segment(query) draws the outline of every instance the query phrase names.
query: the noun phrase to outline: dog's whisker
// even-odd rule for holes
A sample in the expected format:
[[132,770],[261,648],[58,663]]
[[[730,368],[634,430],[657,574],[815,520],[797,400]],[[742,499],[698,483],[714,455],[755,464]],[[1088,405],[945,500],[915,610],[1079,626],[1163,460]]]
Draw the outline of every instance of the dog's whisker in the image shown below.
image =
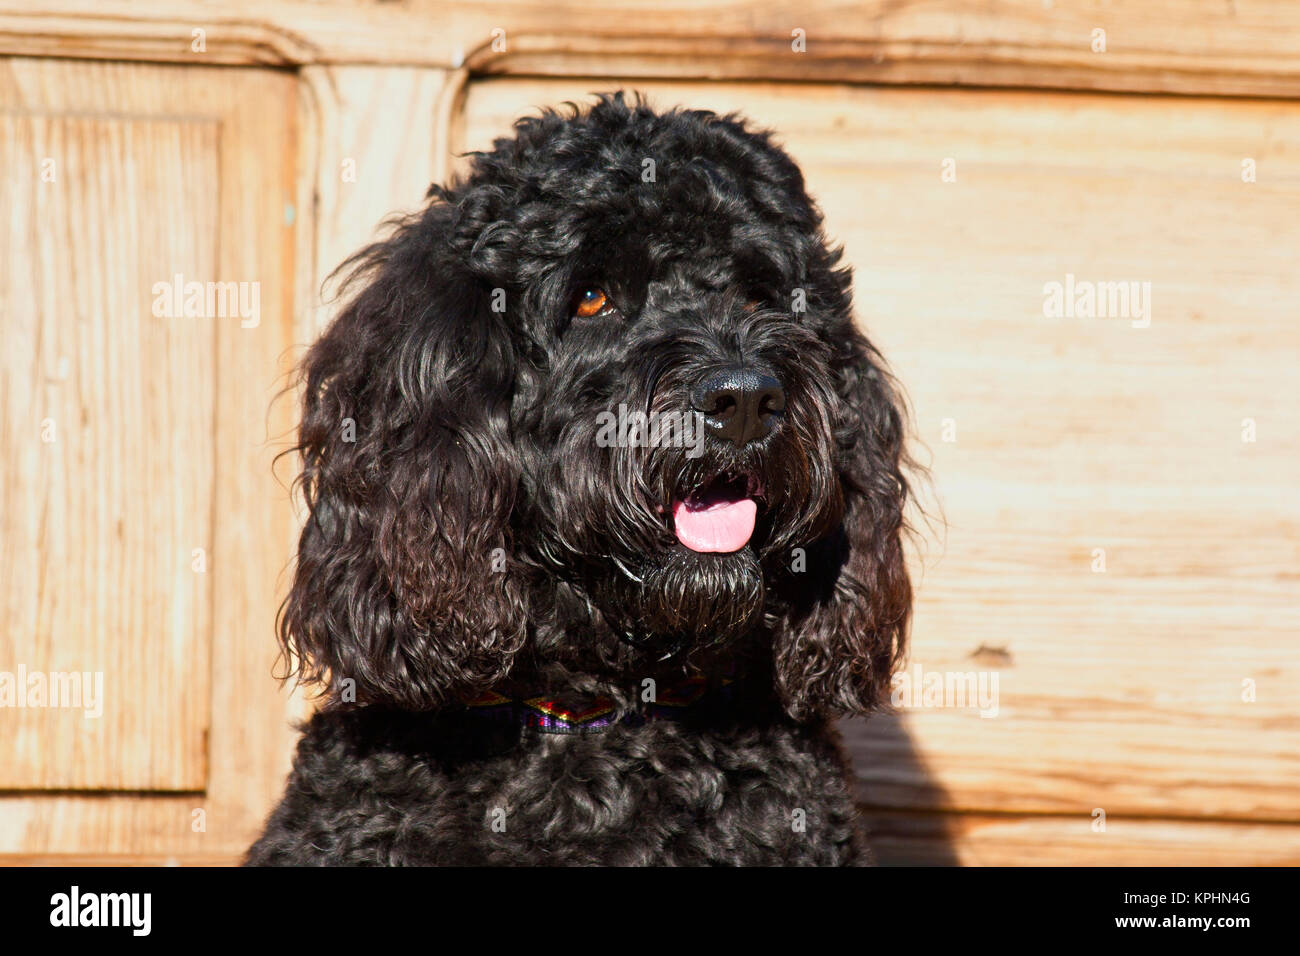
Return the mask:
[[614,563],[627,578],[637,584],[643,584],[644,582],[641,577],[635,574],[620,560],[616,557],[610,556]]

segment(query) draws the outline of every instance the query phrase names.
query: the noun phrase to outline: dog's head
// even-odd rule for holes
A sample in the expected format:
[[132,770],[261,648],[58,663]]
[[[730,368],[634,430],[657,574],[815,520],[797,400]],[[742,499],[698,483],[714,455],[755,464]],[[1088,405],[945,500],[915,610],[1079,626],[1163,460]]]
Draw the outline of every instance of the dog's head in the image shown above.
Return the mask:
[[827,243],[798,167],[769,137],[736,119],[693,110],[661,113],[612,95],[585,112],[526,119],[474,162],[464,182],[431,192],[428,206],[353,260],[351,299],[303,364],[302,485],[310,511],[280,635],[306,677],[336,688],[351,678],[359,698],[421,710],[493,685],[524,660],[615,676],[668,660],[708,661],[740,643],[763,644],[781,703],[797,719],[868,708],[878,701],[903,643],[912,599],[900,543],[906,485],[903,422],[896,393],[878,354],[851,322],[850,274]]

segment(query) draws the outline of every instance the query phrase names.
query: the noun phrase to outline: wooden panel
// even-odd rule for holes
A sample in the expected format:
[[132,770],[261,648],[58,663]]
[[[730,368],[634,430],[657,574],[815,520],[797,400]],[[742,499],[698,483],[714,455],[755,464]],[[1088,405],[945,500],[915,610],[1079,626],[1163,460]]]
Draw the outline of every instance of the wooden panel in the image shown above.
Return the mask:
[[1300,826],[1108,818],[1104,831],[1094,830],[1091,817],[1024,816],[890,812],[867,812],[866,820],[877,859],[881,865],[1041,866],[1300,866]]
[[[1299,343],[1300,107],[1282,104],[1083,95],[645,83],[658,101],[740,110],[777,129],[803,168],[855,270],[859,317],[894,366],[914,402],[922,458],[933,463],[933,494],[947,521],[923,536],[915,565],[919,587],[912,662],[927,670],[998,673],[1000,709],[991,720],[971,710],[914,708],[898,720],[875,720],[851,736],[864,801],[877,806],[1124,815],[1300,821],[1300,722],[1293,703],[1300,676],[1296,566],[1300,563],[1300,419],[1300,380],[1291,370]],[[523,111],[621,85],[611,80],[491,80],[471,83],[459,149],[483,148]],[[1150,327],[1135,328],[1130,318],[1046,318],[1043,287],[1070,274],[1081,280],[1151,282]],[[1242,158],[1257,162],[1258,182],[1242,182]],[[1242,420],[1257,423],[1258,441],[1242,442]],[[1093,572],[1095,548],[1105,549],[1105,573]],[[945,159],[955,160],[956,181],[941,179]],[[1243,681],[1253,681],[1254,700],[1243,701]]]
[[[292,401],[273,402],[293,358],[292,344],[311,336],[306,327],[295,329],[293,307],[295,255],[300,229],[310,230],[310,216],[299,216],[295,201],[296,84],[293,77],[275,71],[20,60],[0,62],[0,107],[13,111],[114,118],[133,123],[175,123],[178,116],[198,128],[216,128],[219,147],[203,181],[167,207],[165,219],[150,225],[214,240],[216,278],[260,283],[260,317],[255,325],[225,318],[207,325],[216,385],[212,427],[171,453],[184,457],[201,443],[212,448],[212,533],[206,568],[212,607],[211,687],[177,683],[156,667],[149,671],[148,707],[163,699],[209,694],[208,772],[203,792],[177,796],[0,794],[0,853],[33,855],[56,853],[228,857],[240,853],[257,834],[268,808],[281,791],[294,736],[288,720],[302,711],[271,679],[275,652],[273,627],[296,531],[286,489],[272,474],[271,459],[284,445],[293,423]],[[132,215],[151,208],[111,164],[100,170],[104,189],[128,192]],[[203,218],[216,196],[216,223]],[[46,761],[62,763],[62,754],[52,749]],[[137,599],[130,591],[119,597],[128,606]],[[155,366],[153,376],[173,373]]]
[[449,75],[441,70],[362,67],[307,67],[302,70],[304,123],[301,181],[310,191],[315,223],[314,240],[302,266],[300,300],[311,304],[313,328],[323,330],[333,313],[332,289],[326,288],[326,279],[344,260],[381,235],[383,221],[396,214],[421,208],[427,190],[447,164],[447,144],[439,141],[440,115]]
[[182,866],[205,867],[232,867],[240,865],[241,857],[237,855],[112,855],[52,854],[0,856],[0,866],[69,867],[165,867]]
[[226,322],[218,335],[219,405],[216,440],[218,471],[213,579],[214,607],[213,731],[210,742],[212,770],[205,797],[208,831],[198,835],[204,853],[243,851],[260,832],[267,811],[282,794],[296,732],[291,723],[305,715],[301,701],[273,681],[277,651],[273,627],[290,579],[289,568],[299,529],[289,499],[290,474],[274,474],[274,457],[292,443],[298,421],[293,396],[283,393],[301,344],[313,340],[314,332],[297,310],[294,297],[299,228],[311,232],[314,223],[295,206],[297,85],[293,76],[271,71],[189,70],[174,108],[188,112],[222,111],[223,129],[220,181],[223,185],[221,268],[224,274],[260,281],[262,317],[255,329]]
[[[1300,95],[1300,10],[1286,0],[1243,0],[1189,5],[1183,0],[1082,0],[1060,5],[1037,0],[840,0],[811,4],[788,0],[599,0],[558,5],[544,0],[408,0],[402,4],[349,0],[231,0],[217,7],[202,0],[50,0],[35,11],[26,0],[0,0],[0,52],[214,64],[385,64],[457,69],[467,64],[476,72],[557,75],[625,75],[1016,86],[1289,97]],[[1105,52],[1094,52],[1094,30],[1105,30]],[[793,50],[793,31],[803,30],[803,52]],[[197,49],[195,29],[205,31]]]
[[[0,732],[8,750],[0,765],[0,788],[200,789],[206,778],[211,597],[207,576],[193,570],[193,549],[211,550],[213,483],[214,324],[201,319],[155,314],[154,284],[216,277],[216,196],[207,186],[215,179],[218,129],[211,123],[0,113],[0,161],[7,219],[0,231],[0,322],[7,331],[0,399],[4,420],[0,437],[0,498],[11,504],[0,517],[0,620]],[[188,694],[158,694],[158,686],[188,688]]]

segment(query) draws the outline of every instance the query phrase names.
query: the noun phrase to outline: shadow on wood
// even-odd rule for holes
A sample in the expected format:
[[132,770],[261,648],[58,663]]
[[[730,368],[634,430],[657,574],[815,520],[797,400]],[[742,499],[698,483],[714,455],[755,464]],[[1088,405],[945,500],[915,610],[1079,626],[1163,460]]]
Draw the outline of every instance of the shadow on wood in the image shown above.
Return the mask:
[[871,848],[879,865],[912,865],[955,866],[959,863],[947,814],[887,806],[873,794],[873,782],[889,781],[891,793],[903,787],[914,794],[911,806],[945,806],[952,802],[933,777],[898,715],[880,715],[870,718],[846,718],[839,723],[846,751],[852,763],[857,802],[868,830]]

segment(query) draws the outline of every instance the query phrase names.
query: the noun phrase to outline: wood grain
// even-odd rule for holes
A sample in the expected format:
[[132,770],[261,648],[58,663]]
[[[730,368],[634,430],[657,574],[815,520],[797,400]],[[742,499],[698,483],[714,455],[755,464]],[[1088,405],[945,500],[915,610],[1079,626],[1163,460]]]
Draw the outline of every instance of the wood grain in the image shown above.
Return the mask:
[[0,866],[22,866],[63,868],[100,867],[227,867],[238,866],[241,858],[237,855],[226,854],[222,855],[153,855],[143,854],[121,855],[43,854],[29,855],[0,855]]
[[[931,528],[921,520],[913,570],[919,587],[911,663],[930,671],[998,673],[999,713],[917,707],[848,728],[863,800],[877,807],[1087,815],[1098,806],[1110,814],[1252,821],[1300,821],[1300,723],[1293,701],[1300,674],[1299,562],[1300,386],[1290,359],[1300,345],[1296,215],[1300,210],[1300,108],[1284,104],[1053,94],[919,91],[772,85],[645,83],[656,102],[741,110],[777,131],[801,165],[855,271],[857,313],[911,394],[922,459],[931,463]],[[461,149],[482,148],[518,114],[624,82],[612,76],[604,81],[488,80],[469,84]],[[1152,324],[1136,329],[1128,319],[1045,318],[1043,287],[1069,272],[1085,280],[1152,282]],[[1242,157],[1257,159],[1259,182],[1242,182]],[[1258,441],[1242,443],[1244,418],[1257,422]],[[956,182],[940,179],[946,158],[955,159]],[[1105,549],[1105,573],[1093,572],[1095,548]]]
[[[17,703],[27,703],[28,691],[66,679],[81,686],[73,706],[3,707],[0,714],[7,759],[0,760],[0,788],[198,789],[205,783],[212,611],[209,578],[193,569],[193,549],[212,550],[215,325],[208,321],[153,315],[154,283],[215,277],[217,228],[214,192],[219,130],[209,122],[6,112],[0,115],[0,167],[7,171],[3,201],[10,214],[0,237],[0,322],[9,332],[3,363],[0,498],[17,506],[4,509],[0,574],[0,669],[22,683]],[[187,693],[157,693],[160,686],[187,688]],[[30,703],[56,704],[43,695]]]
[[315,66],[302,69],[302,183],[310,188],[314,226],[309,234],[313,240],[303,263],[301,301],[309,304],[312,329],[323,330],[338,304],[327,278],[351,255],[383,235],[387,218],[420,208],[440,166],[445,166],[449,148],[437,116],[450,77],[445,71],[426,69]]
[[[0,53],[215,64],[300,66],[311,64],[393,65],[456,69],[468,64],[476,73],[660,77],[1036,87],[1295,98],[1300,90],[1300,11],[1284,0],[1246,0],[1188,5],[1184,0],[1143,0],[1118,4],[1097,0],[1057,4],[1034,0],[835,0],[814,4],[782,0],[605,0],[557,5],[539,0],[411,0],[402,4],[344,0],[232,0],[217,7],[202,0],[51,0],[34,11],[24,0],[0,0]],[[1093,52],[1093,32],[1106,31],[1105,52]],[[792,49],[794,30],[803,30],[804,52]],[[194,29],[205,30],[203,51],[195,51]]]
[[[165,264],[189,267],[186,242],[205,243],[207,260],[195,263],[223,279],[260,284],[260,322],[244,328],[238,318],[189,320],[205,334],[204,373],[188,383],[184,350],[151,351],[110,379],[121,388],[144,388],[149,380],[172,383],[157,399],[182,418],[204,408],[208,423],[164,446],[169,467],[186,469],[206,460],[208,557],[212,639],[173,630],[175,643],[211,662],[200,675],[179,675],[158,656],[134,649],[153,637],[143,630],[118,633],[114,646],[123,659],[138,661],[145,693],[140,705],[153,714],[202,701],[206,772],[182,782],[198,792],[178,796],[10,792],[0,796],[0,853],[238,854],[250,843],[283,783],[293,736],[288,720],[301,708],[275,687],[273,626],[295,530],[286,490],[272,476],[271,459],[293,420],[290,403],[271,404],[291,360],[290,344],[310,334],[295,328],[293,302],[298,223],[295,208],[296,83],[277,72],[16,59],[0,64],[0,104],[11,113],[86,118],[106,145],[128,125],[208,136],[214,146],[190,165],[180,148],[164,153],[170,169],[187,168],[186,189],[163,194],[160,206],[152,191],[122,177],[149,155],[125,146],[103,154],[95,202],[117,202],[122,223],[138,222],[145,251],[164,240]],[[180,474],[159,487],[147,483],[154,469],[166,476],[165,466],[147,456],[123,462],[123,480],[144,498],[152,488],[160,515],[185,514],[184,503],[193,492]],[[128,588],[110,596],[114,614],[132,615],[153,586],[177,601],[173,581],[142,567]],[[66,329],[67,316],[36,302],[38,323],[53,321],[98,362],[116,354]],[[92,306],[110,310],[118,323],[145,322],[150,302],[119,299]],[[134,254],[129,236],[115,236],[85,270],[87,283],[119,255]],[[23,784],[66,763],[63,750],[51,744],[38,763],[28,763]],[[97,460],[72,477],[91,488],[105,481]],[[149,765],[174,775],[172,755],[149,750]],[[116,522],[86,526],[96,534],[116,535]],[[25,641],[46,639],[39,627],[36,634],[17,632]],[[0,751],[0,767],[11,764],[13,751]],[[131,342],[115,346],[127,362]],[[97,416],[77,427],[101,426]]]
[[880,865],[1043,866],[1300,866],[1300,826],[1107,818],[1104,831],[1094,829],[1092,817],[917,813],[868,811],[865,820],[871,834],[870,842]]

